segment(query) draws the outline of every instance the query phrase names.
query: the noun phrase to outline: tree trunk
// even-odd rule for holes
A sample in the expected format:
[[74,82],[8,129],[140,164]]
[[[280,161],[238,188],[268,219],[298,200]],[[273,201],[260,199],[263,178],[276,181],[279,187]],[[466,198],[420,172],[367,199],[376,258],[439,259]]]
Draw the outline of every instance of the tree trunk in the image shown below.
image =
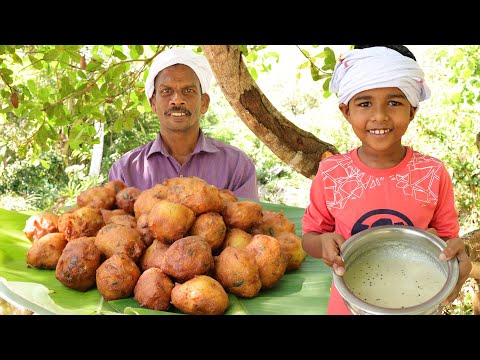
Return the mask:
[[306,177],[312,179],[316,174],[320,160],[338,153],[337,149],[332,145],[318,139],[314,135],[299,128],[287,119],[275,108],[261,91],[250,75],[243,61],[241,53],[237,45],[202,45],[202,50],[209,62],[216,79],[228,101],[240,118],[249,128],[271,151],[292,168]]

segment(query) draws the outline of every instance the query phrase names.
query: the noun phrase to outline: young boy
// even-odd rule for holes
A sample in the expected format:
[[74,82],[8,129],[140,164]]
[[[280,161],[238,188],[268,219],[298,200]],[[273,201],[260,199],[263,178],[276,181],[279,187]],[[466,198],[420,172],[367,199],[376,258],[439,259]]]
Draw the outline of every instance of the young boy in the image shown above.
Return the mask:
[[[335,68],[330,85],[330,91],[338,93],[340,110],[361,142],[361,146],[344,154],[334,155],[321,162],[310,191],[310,203],[306,209],[302,223],[304,249],[309,255],[321,259],[341,277],[345,271],[339,249],[345,240],[357,233],[370,227],[389,224],[408,225],[430,230],[447,242],[447,246],[440,256],[440,260],[448,260],[456,255],[459,261],[460,275],[456,287],[442,305],[446,305],[457,297],[462,285],[468,277],[472,265],[464,249],[463,241],[458,237],[459,225],[455,207],[452,181],[443,163],[436,158],[418,153],[410,147],[402,145],[402,138],[418,109],[420,102],[429,98],[430,92],[424,80],[424,74],[413,55],[406,47],[397,45],[371,46],[366,45],[354,48],[341,57]],[[332,282],[327,314],[351,314],[338,291]]]

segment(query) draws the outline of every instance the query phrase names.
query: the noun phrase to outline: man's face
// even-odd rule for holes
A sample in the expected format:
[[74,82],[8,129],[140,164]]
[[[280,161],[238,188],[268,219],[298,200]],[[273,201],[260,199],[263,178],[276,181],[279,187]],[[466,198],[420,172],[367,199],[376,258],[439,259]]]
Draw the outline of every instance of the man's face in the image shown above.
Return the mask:
[[156,113],[160,121],[161,128],[165,130],[185,132],[195,126],[199,126],[199,120],[202,114],[205,114],[208,108],[210,100],[208,94],[201,94],[201,87],[200,82],[194,71],[188,66],[181,64],[177,64],[161,70],[155,79],[155,89],[150,101],[152,111]]

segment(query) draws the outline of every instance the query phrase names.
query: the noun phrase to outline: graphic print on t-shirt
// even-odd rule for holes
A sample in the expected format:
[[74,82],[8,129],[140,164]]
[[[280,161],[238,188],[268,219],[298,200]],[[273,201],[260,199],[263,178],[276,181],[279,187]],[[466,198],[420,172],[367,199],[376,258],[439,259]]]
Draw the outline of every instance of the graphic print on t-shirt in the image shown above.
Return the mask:
[[376,226],[387,225],[406,225],[413,226],[412,221],[405,215],[397,211],[389,209],[377,209],[368,212],[359,218],[354,224],[352,229],[351,236],[359,232]]

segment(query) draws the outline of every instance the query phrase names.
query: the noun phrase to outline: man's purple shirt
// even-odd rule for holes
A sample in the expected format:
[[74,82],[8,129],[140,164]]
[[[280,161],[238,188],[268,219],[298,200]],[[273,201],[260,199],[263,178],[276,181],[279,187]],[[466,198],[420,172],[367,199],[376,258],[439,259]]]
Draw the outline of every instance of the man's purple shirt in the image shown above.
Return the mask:
[[254,162],[240,149],[212,138],[206,137],[200,129],[200,136],[193,152],[182,165],[169,154],[160,136],[148,143],[126,153],[112,165],[109,174],[109,181],[120,180],[130,187],[135,187],[141,190],[149,189],[157,184],[161,184],[166,179],[182,176],[186,177],[195,176],[220,189],[231,189],[238,198],[246,198],[259,200],[256,173]]

